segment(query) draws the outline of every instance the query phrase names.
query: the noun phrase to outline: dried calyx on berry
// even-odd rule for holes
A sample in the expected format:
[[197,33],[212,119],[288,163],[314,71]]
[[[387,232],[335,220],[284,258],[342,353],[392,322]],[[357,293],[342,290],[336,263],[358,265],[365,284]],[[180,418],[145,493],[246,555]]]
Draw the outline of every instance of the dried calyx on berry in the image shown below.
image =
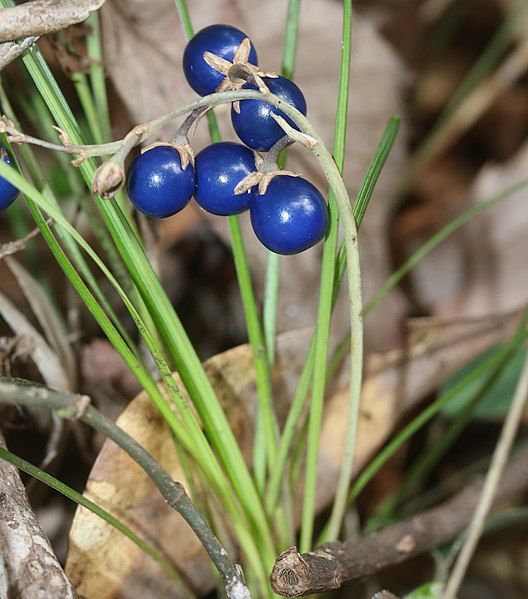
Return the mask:
[[255,50],[249,38],[241,31],[229,25],[213,25],[201,30],[188,42],[183,55],[183,66],[185,75],[190,86],[199,94],[203,96],[216,92],[241,89],[249,81],[254,82],[261,91],[267,93],[268,89],[262,78],[267,77],[271,78],[276,77],[275,73],[262,71],[258,66],[258,58]]
[[[238,102],[238,109],[234,103],[231,112],[231,119],[235,132],[244,144],[258,151],[269,151],[284,135],[284,130],[276,120],[276,116],[283,117],[290,127],[297,129],[295,123],[282,111],[263,99],[259,100],[248,99]],[[298,86],[290,80],[284,77],[278,77],[273,79],[264,78],[264,80],[270,92],[306,116],[307,106],[305,98]],[[248,83],[243,86],[244,89],[258,89],[253,83]]]

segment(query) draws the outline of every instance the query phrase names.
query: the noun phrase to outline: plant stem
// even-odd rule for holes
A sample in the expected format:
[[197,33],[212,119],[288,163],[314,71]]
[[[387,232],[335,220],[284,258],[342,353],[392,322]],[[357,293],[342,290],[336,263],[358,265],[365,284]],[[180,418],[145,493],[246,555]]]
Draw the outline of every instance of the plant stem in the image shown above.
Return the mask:
[[[311,381],[315,355],[315,332],[311,339],[306,359],[282,433],[277,454],[277,460],[270,481],[267,498],[267,508],[268,512],[272,511],[276,505],[279,498],[280,484],[295,433],[302,414]],[[372,196],[373,190],[397,135],[399,121],[398,117],[392,117],[387,126],[377,147],[372,160],[368,167],[354,205],[354,218],[358,228],[360,227],[368,204]],[[346,263],[345,249],[343,244],[340,251],[337,269],[337,278],[334,282],[332,305],[332,310],[334,309],[341,281],[345,273]],[[330,362],[329,373],[333,363]]]
[[[281,256],[269,251],[264,284],[263,317],[263,325],[269,362],[273,367],[275,357],[277,322],[277,315],[280,287],[280,276]],[[300,9],[300,0],[288,0],[288,6],[283,46],[281,74],[285,77],[292,79],[294,75],[298,35],[298,28]],[[280,167],[285,168],[285,154]]]
[[87,52],[90,59],[89,74],[92,92],[101,131],[102,140],[107,140],[111,139],[111,125],[108,104],[101,38],[100,16],[99,12],[91,12],[86,22],[91,29],[87,37]]
[[259,321],[258,314],[242,237],[242,233],[238,219],[231,216],[229,222],[235,265],[238,275],[238,280],[246,321],[249,339],[252,348],[259,402],[259,411],[258,416],[262,423],[263,431],[263,438],[255,434],[254,460],[255,474],[259,491],[263,492],[265,479],[266,465],[272,470],[275,462],[278,429],[273,406],[271,382],[271,372],[267,354],[265,341]]
[[479,503],[467,530],[466,537],[445,588],[443,595],[444,599],[454,599],[457,593],[476,547],[484,529],[486,518],[491,508],[500,480],[505,469],[507,462],[522,416],[524,408],[528,399],[528,357],[527,357],[507,416],[501,431],[500,437],[497,443],[482,491]]
[[[315,506],[315,494],[317,482],[317,462],[319,451],[319,440],[322,420],[326,382],[326,369],[332,307],[333,289],[335,274],[340,210],[337,205],[334,195],[330,190],[329,197],[329,227],[323,251],[320,292],[315,339],[313,383],[308,425],[307,451],[300,546],[301,553],[311,549]],[[352,460],[355,446],[356,413],[358,409],[362,367],[362,321],[356,319],[356,311],[361,311],[361,299],[359,262],[356,266],[349,262],[348,266],[356,280],[349,298],[352,312],[351,321],[355,328],[354,347],[352,358],[354,373],[350,380],[349,426],[347,432],[345,455],[337,489],[332,515],[332,531],[344,512],[340,505],[344,502],[342,487],[345,483],[342,479],[348,477],[349,464]],[[348,108],[352,20],[352,0],[343,0],[342,48],[339,86],[334,133],[333,156],[338,169],[342,171],[344,163]],[[351,218],[354,238],[357,244],[357,236],[355,220]],[[356,251],[353,260],[359,260]],[[352,450],[348,448],[352,442]]]
[[108,512],[67,485],[49,474],[5,449],[0,446],[0,459],[7,461],[19,469],[42,482],[93,513],[121,532],[140,548],[144,552],[157,562],[161,567],[178,585],[178,591],[183,594],[184,599],[195,599],[196,595],[190,590],[179,573],[167,559],[153,547],[136,534],[126,525]]
[[180,483],[174,481],[153,457],[127,433],[91,406],[89,397],[56,392],[45,388],[31,386],[31,383],[25,381],[22,385],[0,382],[0,402],[24,406],[36,406],[52,410],[57,416],[67,419],[79,419],[113,441],[131,457],[145,472],[153,482],[169,505],[181,515],[191,527],[199,539],[217,568],[224,582],[227,596],[235,599],[239,596],[233,594],[233,588],[245,589],[245,597],[249,597],[249,593],[236,566],[230,561],[227,554],[207,524],[197,511]]

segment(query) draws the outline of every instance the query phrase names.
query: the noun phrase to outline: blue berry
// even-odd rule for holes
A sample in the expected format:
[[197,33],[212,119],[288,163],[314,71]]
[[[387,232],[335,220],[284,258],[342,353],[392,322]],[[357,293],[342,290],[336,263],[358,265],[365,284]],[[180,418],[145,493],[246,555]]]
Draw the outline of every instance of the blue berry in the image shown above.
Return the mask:
[[299,253],[311,247],[324,238],[328,225],[328,213],[326,204],[322,195],[311,183],[302,178],[283,175],[279,175],[272,179],[265,193],[261,196],[254,187],[250,204],[250,213],[253,230],[263,245],[273,252],[286,255]]
[[137,156],[129,168],[127,175],[127,189],[130,199],[136,208],[147,215],[153,217],[166,217],[174,214],[184,208],[191,198],[195,188],[195,174],[191,163],[183,171],[179,154],[174,147],[161,145],[152,148]]
[[251,192],[235,195],[234,189],[239,182],[250,173],[256,170],[253,152],[241,144],[230,142],[220,142],[211,145],[202,150],[196,157],[195,163],[196,173],[196,185],[195,198],[198,204],[205,210],[215,215],[224,216],[232,215],[242,212],[248,208],[251,196]]
[[[239,138],[250,148],[260,151],[267,151],[286,134],[272,117],[272,113],[282,116],[292,126],[297,128],[293,122],[281,111],[263,100],[244,100],[239,103],[240,110],[238,114],[232,106],[231,117],[233,126]],[[272,93],[297,109],[306,116],[307,108],[305,98],[298,86],[289,79],[280,76],[276,78],[264,78],[264,82]],[[254,84],[246,84],[243,89],[258,89]]]
[[[4,210],[8,208],[13,202],[19,194],[19,190],[4,178],[0,177],[0,210]],[[8,155],[4,147],[0,145],[0,156],[4,163],[11,166],[11,163]]]
[[[204,96],[215,92],[217,88],[226,76],[206,63],[203,57],[204,52],[208,51],[230,62],[234,59],[236,51],[243,40],[247,37],[243,32],[232,26],[216,24],[205,28],[200,31],[188,42],[183,55],[183,65],[184,73],[189,84],[199,95]],[[258,65],[258,57],[252,44],[248,61],[252,65]]]

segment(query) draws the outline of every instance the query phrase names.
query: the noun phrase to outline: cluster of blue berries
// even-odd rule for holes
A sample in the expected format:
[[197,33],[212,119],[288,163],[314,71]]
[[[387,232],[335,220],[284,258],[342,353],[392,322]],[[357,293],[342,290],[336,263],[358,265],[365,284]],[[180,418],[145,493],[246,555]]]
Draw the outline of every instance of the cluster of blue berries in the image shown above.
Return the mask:
[[[282,171],[269,176],[265,186],[254,185],[240,193],[240,183],[258,170],[255,152],[267,152],[286,135],[271,114],[281,115],[293,128],[294,123],[282,112],[263,100],[248,99],[232,104],[231,119],[235,132],[243,143],[221,142],[210,145],[198,153],[193,164],[182,159],[179,149],[175,144],[157,144],[144,150],[132,163],[127,174],[127,188],[130,199],[139,210],[152,217],[167,217],[184,208],[193,196],[202,209],[219,216],[235,215],[249,209],[253,229],[262,244],[272,251],[282,254],[294,254],[307,249],[320,241],[326,233],[328,222],[327,206],[320,192],[306,179]],[[301,90],[289,79],[259,71],[257,53],[248,38],[238,29],[225,25],[213,25],[202,30],[189,41],[183,54],[183,67],[188,83],[201,96],[228,89],[258,89],[263,85],[271,92],[306,115],[306,102]],[[250,81],[229,76],[237,66],[257,75]]]

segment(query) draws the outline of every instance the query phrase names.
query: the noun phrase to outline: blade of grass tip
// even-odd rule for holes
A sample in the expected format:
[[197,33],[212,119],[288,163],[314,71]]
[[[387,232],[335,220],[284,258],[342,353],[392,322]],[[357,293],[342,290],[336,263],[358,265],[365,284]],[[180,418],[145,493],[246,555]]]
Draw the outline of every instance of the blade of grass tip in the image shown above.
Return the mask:
[[[261,502],[233,433],[200,361],[182,325],[157,278],[139,241],[130,229],[128,222],[113,200],[106,201],[96,198],[96,202],[115,243],[157,326],[170,354],[198,411],[206,429],[226,469],[245,512],[258,531],[262,542],[261,551],[267,562],[273,563],[274,555],[273,541]],[[32,47],[22,58],[58,122],[71,138],[73,143],[82,144],[83,140],[75,121],[60,89],[57,85],[38,48]],[[81,174],[89,186],[95,171],[94,160],[86,160],[80,167]],[[11,0],[1,0],[2,4],[8,4]]]
[[[278,429],[272,401],[271,372],[264,336],[260,324],[257,306],[251,281],[251,276],[238,216],[229,216],[228,221],[232,243],[233,254],[241,296],[249,339],[252,349],[259,403],[254,448],[254,469],[257,488],[262,495],[265,482],[266,468],[272,471],[274,463]],[[187,40],[193,37],[194,33],[186,0],[174,0]],[[220,134],[214,114],[211,110],[208,114],[211,139],[213,143],[220,140]]]
[[[528,179],[515,184],[481,202],[464,212],[440,230],[414,252],[387,280],[381,288],[377,291],[364,308],[364,318],[370,315],[372,311],[376,308],[388,293],[430,252],[464,225],[490,208],[508,198],[512,195],[528,186]],[[337,369],[347,351],[350,341],[350,337],[347,333],[337,347],[331,360],[332,370]]]
[[[300,552],[306,552],[311,549],[315,511],[315,494],[317,483],[317,465],[324,400],[326,377],[326,369],[331,317],[333,289],[337,254],[339,221],[337,204],[333,194],[329,192],[329,227],[323,249],[320,290],[316,332],[312,392],[309,414],[302,519],[300,541]],[[343,20],[341,54],[341,62],[337,105],[334,132],[333,156],[339,170],[343,171],[345,149],[348,108],[351,47],[352,12],[352,0],[343,0]],[[356,355],[355,359],[361,363],[362,355]]]
[[[363,179],[354,204],[354,216],[359,230],[375,187],[395,142],[398,132],[401,120],[398,116],[392,116],[386,126]],[[342,242],[338,256],[336,281],[334,284],[334,295],[333,300],[335,304],[346,269],[346,252]]]
[[[280,272],[281,256],[269,251],[267,263],[264,286],[263,313],[263,327],[270,366],[273,367],[275,356],[277,321],[277,314],[280,284]],[[300,0],[289,0],[288,4],[283,46],[281,75],[292,80],[294,75],[298,35],[298,28],[300,9]],[[284,169],[286,162],[286,150],[279,157],[279,168]]]
[[[467,386],[473,383],[501,362],[507,352],[513,351],[521,346],[528,337],[526,326],[528,319],[528,309],[526,309],[521,319],[520,324],[514,336],[507,345],[503,347],[500,351],[483,361],[448,391],[436,399],[397,434],[378,454],[368,465],[354,483],[348,494],[347,503],[353,502],[381,468],[400,447],[438,413],[441,409]],[[322,538],[327,537],[323,534]]]
[[79,505],[85,508],[115,528],[133,542],[147,555],[157,562],[160,566],[178,585],[178,589],[186,599],[195,599],[196,595],[191,591],[177,570],[162,554],[131,530],[128,526],[98,505],[85,497],[61,481],[21,458],[5,449],[0,447],[0,458],[12,464],[20,470],[35,478]]
[[[314,336],[313,334],[307,355],[295,393],[280,439],[275,468],[270,479],[267,501],[267,508],[270,513],[274,510],[279,497],[280,483],[293,439],[299,423],[309,389],[314,364],[315,350]],[[389,121],[375,151],[373,158],[368,167],[354,205],[354,217],[359,229],[376,184],[397,136],[400,119],[394,116]],[[332,310],[334,309],[340,287],[346,268],[346,252],[343,244],[340,250],[337,265],[337,277],[334,283],[332,302]],[[329,365],[329,377],[334,371],[332,360]],[[348,350],[348,345],[345,346],[343,354]]]

